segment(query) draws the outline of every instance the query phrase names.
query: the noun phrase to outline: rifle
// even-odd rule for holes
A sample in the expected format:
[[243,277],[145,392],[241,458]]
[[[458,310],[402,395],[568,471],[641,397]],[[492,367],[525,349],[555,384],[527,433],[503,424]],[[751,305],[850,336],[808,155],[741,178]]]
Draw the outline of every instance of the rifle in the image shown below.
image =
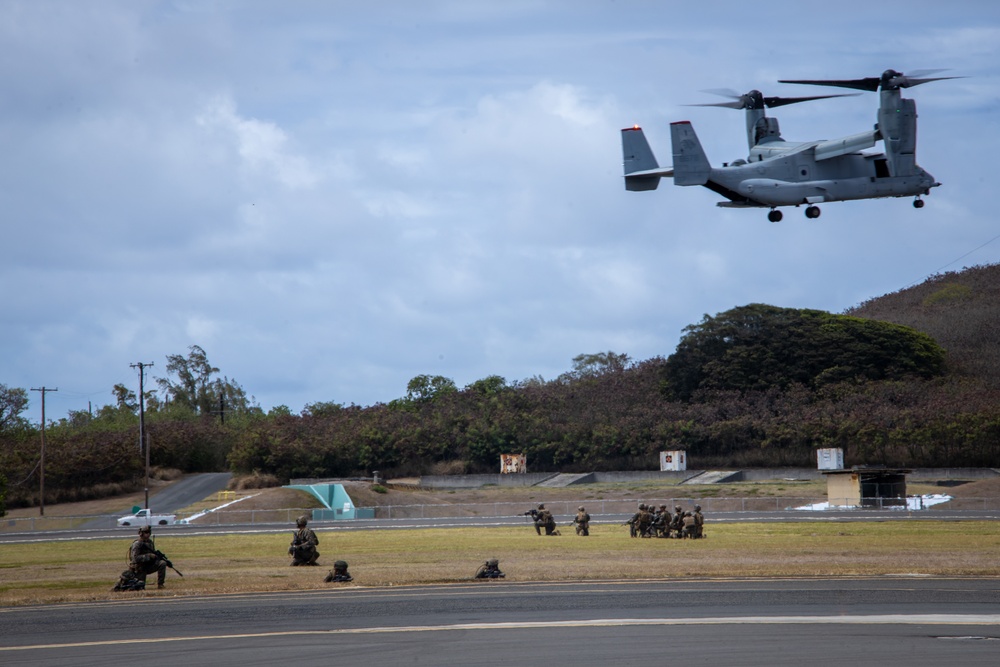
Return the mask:
[[184,575],[180,571],[175,568],[170,560],[166,556],[164,553],[158,550],[155,551],[155,555],[166,563],[167,567],[174,571],[178,576],[183,577]]
[[522,516],[530,516],[534,519],[537,520],[538,510],[536,509],[532,509],[522,514],[524,515]]

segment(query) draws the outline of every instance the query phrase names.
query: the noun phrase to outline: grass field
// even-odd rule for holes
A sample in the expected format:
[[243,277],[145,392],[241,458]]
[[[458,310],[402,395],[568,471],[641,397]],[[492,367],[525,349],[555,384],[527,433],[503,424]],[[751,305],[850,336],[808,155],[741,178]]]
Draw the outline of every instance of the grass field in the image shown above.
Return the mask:
[[[147,597],[319,589],[332,586],[380,586],[468,581],[485,558],[497,557],[509,581],[537,581],[713,577],[918,576],[1000,576],[1000,522],[889,521],[874,523],[839,523],[707,524],[705,540],[630,539],[625,528],[615,525],[594,525],[589,538],[577,537],[568,526],[560,537],[538,537],[530,527],[349,531],[319,531],[320,567],[289,567],[286,551],[291,534],[159,537],[156,544],[185,575],[182,579],[169,570],[166,589],[134,593],[115,593],[110,590],[126,565],[126,553],[133,536],[107,540],[4,545],[0,550],[0,606]],[[354,580],[351,584],[324,584],[323,578],[338,558],[348,561]]]

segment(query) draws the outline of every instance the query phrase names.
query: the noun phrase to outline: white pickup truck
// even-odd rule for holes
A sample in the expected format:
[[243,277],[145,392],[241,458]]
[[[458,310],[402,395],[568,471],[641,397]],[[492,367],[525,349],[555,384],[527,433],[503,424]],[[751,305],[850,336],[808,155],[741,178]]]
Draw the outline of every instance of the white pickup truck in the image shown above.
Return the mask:
[[127,526],[164,525],[174,524],[178,521],[175,514],[152,514],[149,509],[140,509],[133,513],[122,517],[117,520],[118,526]]

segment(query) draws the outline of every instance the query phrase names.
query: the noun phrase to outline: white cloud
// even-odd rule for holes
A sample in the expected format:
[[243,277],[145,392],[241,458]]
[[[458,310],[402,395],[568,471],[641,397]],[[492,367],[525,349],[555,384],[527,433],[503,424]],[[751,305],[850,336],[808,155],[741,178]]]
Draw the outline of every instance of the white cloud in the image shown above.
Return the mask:
[[[112,384],[134,382],[130,361],[157,361],[202,344],[213,363],[268,405],[334,400],[367,404],[400,396],[413,375],[440,372],[462,385],[494,373],[513,379],[560,374],[576,354],[610,349],[640,359],[671,353],[682,328],[708,314],[754,301],[838,310],[919,279],[992,238],[991,146],[998,143],[991,58],[999,47],[1000,7],[985,2],[961,12],[935,2],[848,3],[839,13],[802,30],[810,11],[794,3],[772,3],[768,30],[748,33],[745,2],[710,3],[679,10],[666,3],[640,3],[641,12],[601,3],[388,3],[378,12],[341,3],[283,4],[9,3],[0,4],[4,97],[0,102],[0,198],[6,226],[0,248],[0,281],[9,286],[0,338],[6,385],[59,384],[61,400],[76,386],[109,401]],[[692,119],[714,164],[746,154],[743,120],[735,111],[680,107],[707,100],[702,88],[759,88],[769,94],[807,94],[775,83],[778,78],[876,75],[887,68],[946,67],[970,78],[921,86],[911,93],[920,105],[920,162],[943,183],[920,212],[901,199],[829,205],[815,222],[792,210],[775,226],[760,211],[717,209],[715,193],[663,183],[656,192],[630,193],[622,189],[620,127],[642,123],[662,164],[670,163],[669,121]],[[874,123],[876,96],[867,95],[774,110],[788,139],[804,140],[859,132]],[[1000,259],[1000,243],[977,249],[968,262]]]
[[226,96],[217,96],[210,101],[197,119],[197,124],[211,130],[217,130],[232,136],[243,167],[250,174],[265,173],[287,187],[293,189],[311,188],[320,181],[320,176],[305,157],[288,151],[288,138],[285,132],[274,123],[241,117],[237,112],[234,101]]

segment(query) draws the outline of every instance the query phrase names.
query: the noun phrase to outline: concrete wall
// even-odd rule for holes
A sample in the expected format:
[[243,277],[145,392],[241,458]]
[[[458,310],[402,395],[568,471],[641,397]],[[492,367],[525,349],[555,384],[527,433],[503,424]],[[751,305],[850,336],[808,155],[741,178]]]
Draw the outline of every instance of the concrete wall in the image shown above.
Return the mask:
[[555,476],[559,473],[522,473],[520,474],[489,474],[467,475],[429,475],[420,477],[419,486],[429,488],[477,488],[488,485],[492,485],[504,487],[523,487],[532,486]]
[[800,480],[816,480],[823,479],[824,476],[819,469],[807,468],[778,468],[774,469],[741,469],[741,481],[755,482],[756,481],[766,481],[779,479]]
[[1000,476],[1000,470],[993,468],[917,468],[907,474],[908,479],[913,480],[927,481],[946,480],[975,480],[986,479]]
[[654,471],[620,471],[598,472],[593,473],[593,481],[597,483],[614,483],[653,480],[664,481],[670,483],[678,483],[704,472],[697,470],[669,471]]
[[[419,485],[428,488],[466,489],[492,485],[507,487],[518,487],[533,486],[553,477],[559,473],[525,473],[527,474],[437,475],[421,476]],[[669,483],[680,483],[701,474],[705,470],[668,471],[641,470],[637,471],[613,471],[592,473],[592,477],[576,483],[616,483],[657,480]],[[907,475],[908,479],[916,481],[958,480],[976,480],[1000,476],[1000,470],[991,468],[936,468],[932,469],[914,469]],[[818,468],[770,468],[766,469],[741,469],[735,479],[748,482],[778,480],[820,480],[826,478]]]

